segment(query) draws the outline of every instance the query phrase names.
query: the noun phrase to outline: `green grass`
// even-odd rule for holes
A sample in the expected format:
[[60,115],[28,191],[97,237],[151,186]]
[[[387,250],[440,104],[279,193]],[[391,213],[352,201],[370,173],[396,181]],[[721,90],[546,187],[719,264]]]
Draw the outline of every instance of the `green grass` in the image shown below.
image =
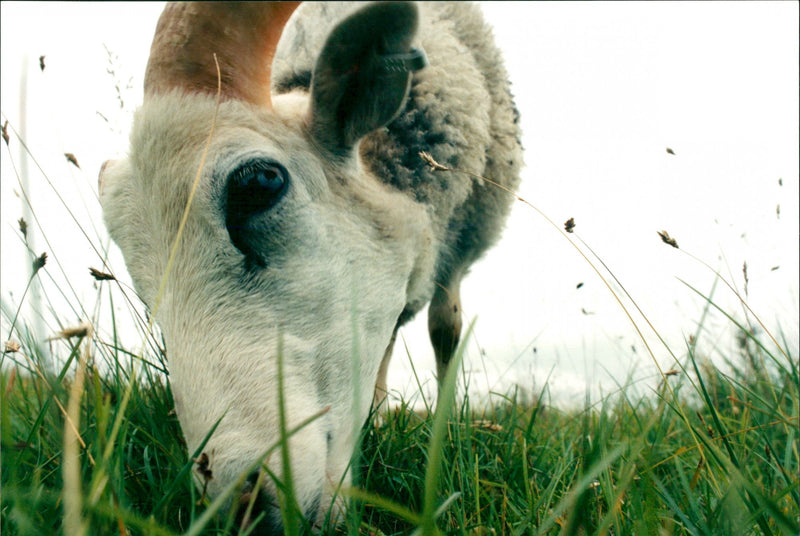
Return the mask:
[[[648,395],[635,395],[629,385],[584,407],[565,410],[543,402],[547,397],[510,393],[495,396],[490,407],[474,407],[472,399],[460,395],[455,405],[441,404],[436,413],[414,412],[405,403],[385,416],[381,426],[365,425],[360,456],[356,457],[358,488],[347,492],[351,507],[342,525],[321,528],[321,534],[458,534],[469,535],[599,534],[798,535],[800,495],[798,440],[798,359],[743,330],[740,356],[731,356],[725,373],[695,352],[694,344],[687,343],[681,368],[663,377]],[[97,339],[77,337],[52,343],[64,366],[53,371],[21,328],[14,330],[20,349],[2,355],[2,534],[7,535],[74,534],[224,534],[235,533],[233,519],[197,491],[190,476],[196,466],[182,439],[167,378],[159,370],[164,356],[148,356],[148,363],[121,349],[100,345]],[[66,414],[71,411],[84,445],[77,444],[78,480],[65,483]],[[84,386],[77,391],[75,369],[86,367]],[[64,513],[76,511],[67,530]],[[14,313],[4,311],[10,324]]]

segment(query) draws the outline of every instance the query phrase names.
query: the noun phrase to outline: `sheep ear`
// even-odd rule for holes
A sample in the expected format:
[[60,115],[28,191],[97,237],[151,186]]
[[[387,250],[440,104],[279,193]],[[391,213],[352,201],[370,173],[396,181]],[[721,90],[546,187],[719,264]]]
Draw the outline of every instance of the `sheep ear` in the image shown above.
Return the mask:
[[391,121],[403,106],[410,84],[411,72],[422,68],[426,63],[424,52],[410,47],[416,31],[418,15],[416,6],[408,2],[370,4],[351,15],[336,26],[329,36],[318,59],[312,76],[311,93],[310,123],[313,135],[322,145],[334,152],[343,153],[353,149],[361,137]]

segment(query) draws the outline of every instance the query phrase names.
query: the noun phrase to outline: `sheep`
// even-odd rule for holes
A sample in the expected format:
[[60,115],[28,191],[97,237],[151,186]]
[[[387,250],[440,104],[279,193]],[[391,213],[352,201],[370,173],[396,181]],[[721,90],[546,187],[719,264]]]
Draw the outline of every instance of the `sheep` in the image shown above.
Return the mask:
[[[298,509],[312,523],[320,523],[329,511],[341,512],[338,489],[350,483],[349,464],[361,425],[386,396],[386,373],[398,328],[428,305],[428,328],[441,380],[461,335],[460,283],[473,263],[500,237],[517,187],[522,160],[519,120],[500,53],[477,5],[462,3],[303,4],[276,3],[177,3],[166,6],[157,27],[146,72],[144,103],[135,115],[128,157],[106,163],[100,173],[100,199],[109,233],[122,252],[136,290],[160,326],[164,338],[176,411],[190,452],[204,442],[208,494],[217,495],[245,475],[240,501],[253,497],[264,517],[257,530],[270,535],[283,529],[274,479],[259,479],[258,462],[263,461],[277,480],[285,478],[280,456],[264,456],[288,428],[291,475]],[[425,151],[444,166],[469,172],[436,170],[419,155]]]

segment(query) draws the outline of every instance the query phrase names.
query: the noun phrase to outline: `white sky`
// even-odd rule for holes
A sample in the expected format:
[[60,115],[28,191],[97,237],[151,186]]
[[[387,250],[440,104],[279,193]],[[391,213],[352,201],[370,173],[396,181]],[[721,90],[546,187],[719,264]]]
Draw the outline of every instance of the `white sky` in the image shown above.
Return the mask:
[[[684,338],[694,331],[704,305],[677,277],[707,293],[714,275],[689,257],[660,243],[655,231],[667,229],[683,249],[701,257],[743,290],[742,263],[748,263],[750,305],[772,329],[782,327],[796,359],[798,342],[798,2],[719,3],[498,3],[483,4],[505,58],[522,120],[526,158],[521,194],[559,224],[574,216],[578,233],[615,273],[678,355],[684,355]],[[89,236],[89,243],[31,161],[28,165],[34,210],[44,230],[32,229],[36,250],[50,253],[48,271],[63,289],[72,286],[87,308],[94,308],[95,290],[86,267],[102,265],[91,245],[107,244],[94,186],[101,162],[126,150],[130,113],[141,101],[141,82],[152,33],[163,4],[149,3],[1,3],[2,117],[19,130],[21,73],[27,65],[28,146]],[[513,380],[538,387],[552,370],[551,389],[557,396],[583,392],[587,384],[608,391],[630,374],[645,379],[642,388],[656,385],[654,364],[613,296],[572,247],[532,209],[518,203],[503,240],[473,271],[461,292],[467,319],[478,318],[468,357],[476,389],[500,388]],[[11,153],[3,146],[0,224],[1,293],[4,301],[22,294],[30,263],[18,238],[16,221],[23,213],[13,162],[20,168],[20,144],[12,132]],[[424,379],[435,368],[427,339],[424,315],[401,332]],[[702,347],[708,356],[731,355],[734,343],[720,317],[708,321]],[[400,339],[390,375],[390,386],[407,389],[410,368]],[[122,91],[126,109],[120,111],[104,45],[116,56],[117,79],[132,86]],[[720,284],[714,299],[743,320],[735,300]],[[59,318],[68,325],[80,318],[51,292]],[[671,369],[669,355],[648,336],[659,362]],[[115,273],[124,274],[124,265],[114,245],[111,260]],[[82,170],[65,163],[64,152],[75,153]],[[46,71],[39,70],[38,56],[45,55]],[[45,336],[56,328],[48,318]]]

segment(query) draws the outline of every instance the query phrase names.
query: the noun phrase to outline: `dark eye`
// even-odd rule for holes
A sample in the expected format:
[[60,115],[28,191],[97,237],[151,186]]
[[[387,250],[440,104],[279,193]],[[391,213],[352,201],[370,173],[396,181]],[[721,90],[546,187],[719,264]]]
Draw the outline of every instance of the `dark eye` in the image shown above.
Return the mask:
[[274,206],[286,191],[290,177],[284,167],[274,162],[257,160],[249,162],[235,169],[228,177],[226,200],[226,225],[233,245],[258,266],[266,264],[260,255],[258,245],[259,237],[258,224],[253,218]]
[[229,226],[231,218],[235,219],[234,224],[241,224],[244,220],[273,206],[280,198],[284,192],[288,182],[288,174],[284,168],[278,164],[271,162],[257,161],[246,163],[235,170],[229,177],[227,199],[227,214]]

